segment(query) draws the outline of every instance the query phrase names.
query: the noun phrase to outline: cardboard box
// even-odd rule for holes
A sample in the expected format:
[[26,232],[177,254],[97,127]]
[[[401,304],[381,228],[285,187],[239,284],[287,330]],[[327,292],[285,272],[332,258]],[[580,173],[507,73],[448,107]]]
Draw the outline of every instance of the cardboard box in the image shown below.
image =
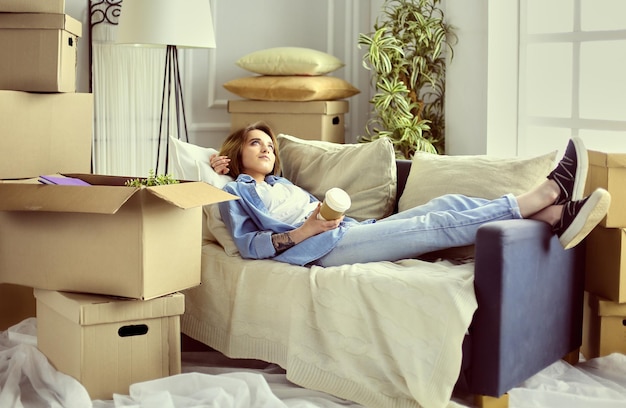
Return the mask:
[[7,284],[0,284],[0,331],[4,331],[10,327],[21,322],[25,319],[36,316],[35,300],[32,288],[17,285]]
[[626,153],[609,153],[594,151],[588,151],[589,161],[589,168],[588,177],[586,185],[586,195],[599,187],[603,188],[611,193],[611,204],[607,215],[599,225],[612,228],[621,227],[626,227]]
[[0,179],[37,177],[42,174],[61,172],[91,173],[91,160],[93,117],[93,95],[88,93],[42,94],[14,91],[0,91]]
[[25,13],[65,13],[65,0],[0,0],[0,12]]
[[236,197],[203,182],[188,182],[144,188],[124,187],[125,177],[89,175],[72,175],[89,182],[91,186],[74,186],[12,183],[0,183],[0,281],[44,289],[93,293],[143,299],[149,299],[199,285],[201,271],[202,205],[229,200]]
[[288,102],[279,102],[248,100],[229,100],[228,105],[228,111],[231,115],[231,131],[244,127],[254,122],[261,121],[268,123],[276,134],[282,133],[310,140],[319,140],[338,143],[345,143],[345,130],[344,115],[349,109],[349,102],[344,100],[332,101]]
[[583,331],[583,344],[581,350],[586,359],[594,358],[608,355],[614,353],[626,353],[626,304],[620,304],[610,301],[591,293],[585,292],[586,299],[584,312]]
[[586,262],[585,285],[586,290],[612,301],[620,303],[626,302],[626,229],[622,228],[606,228],[598,225],[589,235],[586,239]]
[[40,290],[36,289],[35,294],[37,301],[37,339],[38,347],[56,369],[75,378],[85,386],[91,398],[109,400],[113,398],[113,393],[127,395],[131,384],[181,373],[180,334],[180,316],[184,311],[184,295],[177,293],[147,301],[123,299],[100,296]]
[[76,92],[77,53],[77,42],[82,33],[82,24],[68,15],[61,14],[15,13],[0,13],[0,79],[0,89],[40,92]]

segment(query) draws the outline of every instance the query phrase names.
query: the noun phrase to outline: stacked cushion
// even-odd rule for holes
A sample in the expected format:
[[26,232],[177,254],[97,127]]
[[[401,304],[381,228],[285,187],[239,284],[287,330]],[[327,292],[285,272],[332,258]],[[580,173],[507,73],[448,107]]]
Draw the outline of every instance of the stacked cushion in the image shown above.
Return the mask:
[[242,57],[235,62],[239,67],[259,75],[234,79],[225,83],[224,87],[229,91],[243,98],[267,101],[307,101],[343,99],[358,94],[359,90],[343,79],[326,75],[344,67],[343,62],[332,55],[313,49],[297,47],[279,47],[253,52]]
[[245,55],[236,61],[236,65],[253,73],[264,75],[278,75],[283,76],[302,75],[311,76],[324,75],[336,71],[344,66],[343,62],[337,58],[329,54],[316,50],[306,48],[294,47],[279,47],[258,51]]

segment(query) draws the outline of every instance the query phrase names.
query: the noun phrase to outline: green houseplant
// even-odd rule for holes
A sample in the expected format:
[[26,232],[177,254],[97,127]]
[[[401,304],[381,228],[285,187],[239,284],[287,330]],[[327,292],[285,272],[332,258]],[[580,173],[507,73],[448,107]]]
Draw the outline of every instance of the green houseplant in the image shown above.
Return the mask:
[[177,184],[180,182],[168,174],[156,175],[153,169],[150,169],[148,177],[144,179],[140,178],[130,179],[125,181],[125,186],[136,187],[148,187],[160,185],[173,184]]
[[360,138],[364,142],[383,137],[392,139],[398,158],[411,158],[416,151],[423,151],[444,154],[445,141],[444,102],[446,65],[448,56],[452,59],[452,43],[456,39],[451,28],[444,20],[444,13],[439,7],[440,0],[385,0],[382,9],[382,16],[378,18],[371,33],[359,35],[359,48],[364,47],[366,51],[363,57],[363,66],[372,72],[372,81],[376,91],[370,102],[373,106],[373,115],[368,121],[366,128],[367,135]]

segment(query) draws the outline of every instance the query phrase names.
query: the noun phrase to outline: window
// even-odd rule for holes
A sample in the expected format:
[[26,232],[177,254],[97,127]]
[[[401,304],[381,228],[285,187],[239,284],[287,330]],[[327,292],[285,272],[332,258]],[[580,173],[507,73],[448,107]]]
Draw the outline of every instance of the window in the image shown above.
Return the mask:
[[518,149],[521,154],[535,154],[551,150],[563,149],[569,137],[577,135],[582,138],[589,149],[626,152],[626,45],[626,0],[520,0],[519,119],[519,144]]

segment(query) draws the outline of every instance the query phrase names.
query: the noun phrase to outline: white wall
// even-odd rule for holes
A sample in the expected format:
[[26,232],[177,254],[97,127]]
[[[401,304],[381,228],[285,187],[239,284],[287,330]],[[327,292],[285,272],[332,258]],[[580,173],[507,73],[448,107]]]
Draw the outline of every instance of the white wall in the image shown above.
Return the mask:
[[226,110],[228,99],[239,99],[223,88],[222,84],[232,79],[254,75],[234,65],[235,61],[245,54],[262,49],[280,46],[299,46],[321,50],[336,56],[345,62],[346,66],[330,75],[341,77],[360,89],[362,93],[350,99],[350,111],[346,117],[346,141],[356,141],[367,115],[369,94],[369,74],[361,65],[361,53],[357,47],[358,33],[370,27],[370,16],[369,1],[359,0],[266,0],[262,2],[247,0],[232,0],[224,1],[212,0],[211,4],[214,17],[217,47],[211,50],[185,50],[183,59],[186,66],[184,74],[185,94],[192,103],[189,116],[191,139],[202,145],[219,145],[230,129],[230,119]]
[[[247,73],[234,65],[235,60],[246,53],[260,49],[286,45],[309,47],[326,51],[341,58],[347,65],[335,74],[347,80],[361,90],[361,94],[350,98],[350,112],[347,116],[346,140],[354,143],[363,132],[370,109],[368,101],[371,95],[369,72],[362,67],[362,51],[357,48],[358,32],[370,32],[384,0],[268,0],[261,2],[253,0],[211,0],[218,48],[210,50],[184,50],[181,55],[187,112],[192,141],[203,146],[218,146],[228,133],[230,126],[226,105],[227,99],[236,97],[223,89],[222,84],[228,80]],[[501,30],[512,31],[516,26],[494,14],[504,12],[506,16],[512,7],[516,7],[517,0],[481,1],[445,0],[446,13],[450,23],[457,27],[459,41],[455,48],[455,56],[448,70],[446,111],[448,150],[449,154],[515,153],[511,146],[515,145],[515,120],[511,118],[513,106],[504,106],[498,94],[507,94],[512,88],[508,77],[515,74],[516,69],[511,69],[517,51],[514,37],[501,37]],[[83,37],[79,43],[78,88],[79,92],[89,92],[89,51],[88,0],[66,0],[66,13],[83,22]],[[497,45],[499,55],[487,54],[489,42]],[[502,115],[487,116],[488,107],[503,111]],[[490,30],[489,24],[496,24],[499,31]]]
[[[346,116],[346,141],[355,142],[363,129],[369,112],[370,84],[368,71],[361,65],[362,51],[357,48],[358,33],[369,31],[373,24],[372,10],[378,13],[380,0],[266,0],[262,2],[251,0],[211,0],[217,45],[215,49],[180,50],[180,58],[183,69],[184,95],[191,141],[204,146],[218,146],[230,130],[230,119],[226,109],[228,99],[238,98],[223,88],[222,84],[231,79],[252,74],[237,67],[234,62],[240,57],[250,52],[266,48],[281,46],[299,46],[317,49],[333,54],[345,62],[345,67],[332,74],[346,80],[361,90],[360,94],[350,98],[350,111]],[[83,36],[79,44],[78,91],[87,92],[89,88],[89,51],[88,0],[67,0],[66,13],[83,22]]]
[[517,147],[518,25],[517,0],[482,1],[446,0],[446,13],[449,23],[453,25],[459,41],[454,48],[454,57],[448,68],[446,88],[446,148],[448,154],[486,154],[512,156],[518,154]]

